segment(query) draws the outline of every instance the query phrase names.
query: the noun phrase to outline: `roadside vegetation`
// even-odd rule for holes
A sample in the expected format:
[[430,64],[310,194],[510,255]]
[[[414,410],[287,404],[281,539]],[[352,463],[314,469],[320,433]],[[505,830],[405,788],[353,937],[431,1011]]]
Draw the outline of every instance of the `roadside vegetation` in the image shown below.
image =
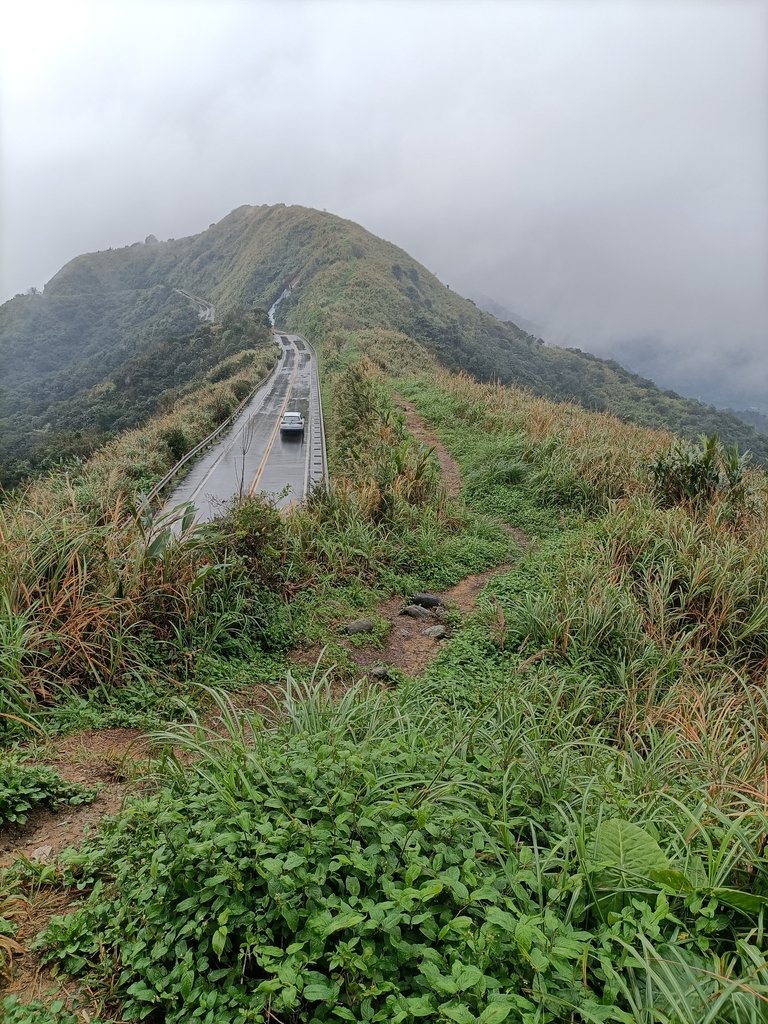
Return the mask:
[[[148,455],[140,478],[120,466],[120,441],[75,479],[58,477],[37,485],[3,530],[4,588],[13,598],[4,616],[3,694],[14,717],[4,721],[15,765],[24,765],[22,718],[50,731],[115,720],[151,726],[159,759],[126,808],[83,846],[42,867],[22,860],[0,876],[0,970],[11,971],[23,901],[69,894],[68,912],[51,917],[35,942],[39,958],[68,982],[63,1005],[6,1000],[5,1013],[14,1024],[69,1024],[81,1010],[106,1022],[424,1021],[495,1024],[752,1024],[767,1020],[768,802],[768,496],[764,474],[714,438],[690,446],[597,413],[443,371],[394,331],[332,332],[323,345],[333,482],[286,518],[262,501],[241,501],[213,528],[189,530],[179,543],[149,527],[137,508],[136,492],[162,470],[156,425],[125,440]],[[423,675],[386,686],[362,678],[339,641],[338,625],[388,595],[445,587],[496,565],[473,614],[457,625]],[[396,395],[410,399],[453,454],[463,473],[462,501],[447,498],[434,453],[409,435]],[[244,709],[236,689],[270,682],[258,711]],[[290,654],[297,645],[325,654],[315,670]],[[36,523],[37,540],[16,563],[20,539]],[[509,533],[523,529],[532,543],[522,552]]]
[[[246,352],[220,363],[212,373],[213,379],[150,426],[126,433],[102,449],[87,463],[51,475],[6,498],[0,505],[0,693],[3,699],[0,733],[17,734],[23,727],[17,716],[35,721],[60,707],[63,697],[78,704],[83,694],[97,692],[109,703],[115,685],[126,686],[138,705],[146,703],[148,692],[166,676],[174,677],[189,660],[189,636],[210,612],[212,597],[207,575],[230,579],[230,565],[203,558],[195,537],[183,545],[171,545],[169,525],[160,523],[142,497],[180,457],[227,417],[274,364],[274,352]],[[127,717],[131,698],[121,699],[114,711],[118,725]]]

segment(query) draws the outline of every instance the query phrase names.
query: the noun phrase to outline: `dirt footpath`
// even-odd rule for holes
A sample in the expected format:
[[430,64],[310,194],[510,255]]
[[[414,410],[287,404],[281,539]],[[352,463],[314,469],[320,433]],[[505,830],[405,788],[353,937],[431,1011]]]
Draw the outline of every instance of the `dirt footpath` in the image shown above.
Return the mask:
[[[378,667],[398,669],[412,676],[420,675],[438,652],[442,638],[427,636],[424,631],[444,621],[446,613],[457,612],[463,618],[473,612],[477,597],[488,581],[496,575],[509,569],[510,565],[502,565],[468,577],[439,595],[444,612],[433,613],[431,618],[412,618],[401,613],[407,604],[402,597],[394,597],[382,603],[376,610],[376,617],[386,619],[391,625],[383,646],[353,644],[345,640],[341,641],[357,665],[364,670]],[[433,449],[440,466],[442,479],[449,497],[458,498],[461,493],[461,473],[458,465],[440,439],[416,411],[415,405],[397,393],[394,398],[397,405],[404,413],[409,431],[417,440]],[[531,541],[524,531],[512,526],[504,526],[505,530],[524,551]]]
[[458,498],[461,493],[461,474],[457,464],[438,437],[418,414],[414,404],[399,394],[395,394],[393,398],[398,407],[403,411],[409,431],[417,440],[429,447],[433,448],[441,470],[441,477],[449,497]]

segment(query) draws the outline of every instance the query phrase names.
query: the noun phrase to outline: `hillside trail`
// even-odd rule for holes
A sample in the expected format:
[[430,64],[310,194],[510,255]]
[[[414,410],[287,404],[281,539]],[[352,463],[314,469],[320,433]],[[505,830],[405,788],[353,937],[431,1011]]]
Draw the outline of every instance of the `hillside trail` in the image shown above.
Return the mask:
[[[396,669],[410,676],[419,676],[439,652],[442,639],[425,635],[425,630],[442,623],[445,619],[438,609],[428,618],[420,619],[401,614],[407,603],[402,596],[396,596],[381,603],[375,610],[376,617],[386,619],[391,626],[382,645],[358,643],[344,636],[340,641],[359,669],[367,672],[378,669],[377,675],[384,675],[383,669]],[[440,467],[442,480],[449,498],[460,499],[462,488],[461,472],[457,463],[438,436],[418,413],[414,404],[399,393],[394,393],[393,399],[404,415],[409,432],[419,441],[432,449]],[[507,562],[477,574],[468,576],[452,587],[436,595],[447,613],[458,613],[462,619],[474,611],[478,595],[492,578],[510,569],[511,563]],[[505,523],[502,527],[522,551],[528,550],[530,539],[522,529]],[[309,649],[293,651],[294,657],[303,664],[315,664],[323,653],[318,644]]]
[[[89,730],[55,740],[41,750],[38,760],[56,769],[67,780],[101,788],[92,804],[31,812],[25,825],[0,827],[0,869],[7,867],[20,856],[43,863],[52,863],[63,849],[79,846],[88,834],[95,831],[104,818],[118,813],[127,794],[135,792],[142,773],[142,765],[152,754],[149,737],[138,729]],[[419,676],[439,653],[442,640],[425,635],[424,629],[442,623],[450,633],[450,613],[457,613],[463,619],[474,611],[478,595],[492,577],[509,570],[509,562],[469,576],[437,595],[443,604],[422,620],[400,614],[406,603],[402,596],[388,598],[375,611],[391,625],[383,645],[353,644],[348,636],[341,641],[360,670],[366,674],[376,667],[397,669],[411,676]],[[15,976],[0,995],[16,994],[26,1000],[39,998],[54,988],[61,998],[77,992],[77,982],[63,983],[42,966],[36,953],[28,951],[14,960]],[[461,475],[459,467],[437,435],[417,413],[414,404],[397,394],[396,401],[404,413],[409,430],[416,439],[435,450],[447,494],[456,500],[461,495]],[[68,912],[79,897],[67,892],[42,890],[31,900],[19,923],[18,941],[24,948],[48,923],[53,915]],[[269,717],[276,709],[271,697],[278,688],[259,684],[230,695],[237,710],[256,710]],[[293,651],[292,658],[305,664],[315,664],[322,652],[319,647]],[[531,542],[524,531],[512,526],[503,527],[523,552]],[[205,725],[219,732],[214,715],[208,717]]]
[[[431,429],[417,412],[415,404],[395,391],[393,397],[395,402],[404,414],[409,431],[420,442],[432,448],[440,466],[442,479],[449,497],[456,499],[460,498],[462,489],[461,473],[458,465],[436,433]],[[504,531],[511,536],[522,550],[526,550],[530,544],[530,539],[524,530],[509,524],[503,524]],[[492,575],[497,570],[492,570]]]
[[[402,614],[404,603],[402,596],[383,601],[376,613],[390,622],[390,629],[381,649],[373,645],[356,646],[345,644],[358,666],[363,670],[378,666],[396,668],[410,676],[419,676],[439,652],[442,640],[425,635],[424,631],[442,621],[438,613],[433,613],[432,620],[412,618]],[[396,392],[393,399],[403,412],[409,432],[419,441],[432,449],[440,467],[442,480],[449,498],[460,499],[462,489],[461,472],[457,463],[436,433],[417,412],[415,404]],[[462,619],[474,611],[478,595],[492,578],[510,569],[510,564],[506,563],[476,574],[472,574],[438,595],[446,611],[458,613]],[[505,530],[523,551],[529,546],[530,540],[525,532],[513,526],[504,526]]]
[[456,499],[460,497],[462,486],[461,475],[458,465],[439,438],[431,429],[417,412],[415,404],[396,392],[393,397],[396,404],[404,414],[408,430],[418,441],[432,448],[440,466],[442,481],[449,497]]

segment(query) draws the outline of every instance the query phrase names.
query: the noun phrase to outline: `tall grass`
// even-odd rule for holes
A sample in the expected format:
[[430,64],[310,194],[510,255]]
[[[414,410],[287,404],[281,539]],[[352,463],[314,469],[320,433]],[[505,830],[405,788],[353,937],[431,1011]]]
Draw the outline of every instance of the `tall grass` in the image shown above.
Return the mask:
[[[718,502],[661,505],[648,466],[670,439],[517,392],[446,376],[399,385],[415,397],[461,462],[469,502],[516,525],[520,509],[546,536],[516,567],[492,581],[476,616],[455,632],[423,677],[387,691],[362,680],[342,692],[334,672],[289,679],[269,712],[245,715],[216,693],[218,721],[167,729],[155,738],[169,749],[157,792],[133,804],[71,867],[84,879],[101,883],[76,914],[51,922],[46,956],[98,986],[107,978],[126,1018],[153,1015],[168,1021],[274,1019],[595,1022],[662,1024],[765,1021],[768,999],[764,922],[768,911],[768,761],[766,504],[758,477],[739,515]],[[85,608],[91,576],[109,586],[128,650],[133,627],[173,622],[165,641],[180,652],[189,641],[188,623],[221,644],[254,603],[227,567],[259,571],[264,585],[290,593],[299,624],[307,601],[321,599],[335,615],[332,591],[447,578],[497,553],[483,523],[444,497],[432,451],[412,441],[387,395],[388,341],[374,360],[349,361],[343,343],[336,348],[330,421],[334,480],[284,522],[260,506],[236,506],[207,545],[181,544],[150,555],[141,523],[119,515],[129,533],[111,548],[119,524],[101,511],[86,529],[70,525],[76,505],[54,525],[40,523],[24,586],[43,603],[13,620],[3,672],[21,686],[39,662],[24,658],[47,606],[49,581]],[[74,639],[56,654],[88,667]],[[97,671],[109,671],[115,656],[110,640],[100,652]],[[468,548],[461,558],[449,544],[452,530]],[[371,355],[376,337],[352,340]],[[92,616],[106,615],[94,595]],[[143,600],[141,623],[129,618]]]
[[[578,506],[594,511],[604,508],[608,500],[645,490],[646,462],[671,442],[668,434],[627,425],[609,414],[588,412],[580,406],[547,401],[518,388],[479,383],[464,373],[456,375],[436,368],[427,379],[422,377],[400,382],[401,387],[439,430],[461,463],[466,462],[471,471],[487,474],[486,481],[513,484],[522,477],[541,503],[559,506]],[[483,486],[477,477],[473,486]]]
[[205,408],[215,403],[228,412],[232,380],[214,386],[171,418],[124,436],[76,472],[51,476],[0,505],[0,635],[6,640],[0,658],[0,687],[7,709],[21,714],[55,701],[60,689],[112,688],[128,677],[193,676],[199,655],[213,650],[225,655],[252,653],[256,647],[285,647],[295,629],[304,627],[317,605],[314,594],[334,589],[368,595],[374,589],[446,584],[499,559],[510,545],[499,534],[446,502],[433,453],[410,437],[370,365],[344,372],[334,384],[339,404],[331,422],[337,468],[331,487],[318,489],[285,521],[263,501],[241,502],[212,529],[186,529],[178,542],[140,501],[139,486],[164,470],[181,429],[192,442],[207,423]]
[[216,416],[229,413],[237,402],[236,390],[262,376],[272,356],[264,354],[250,367],[180,403],[173,412],[107,445],[84,466],[53,474],[0,502],[0,709],[22,713],[53,701],[62,687],[81,689],[118,683],[127,672],[160,670],[167,660],[159,651],[171,635],[203,620],[206,607],[215,618],[201,574],[215,568],[216,559],[198,535],[188,534],[185,543],[157,546],[140,507],[140,491],[164,473],[176,458],[168,442],[169,431],[182,432],[190,447],[213,428]]
[[[372,362],[363,359],[329,376],[334,398],[329,421],[333,475],[329,489],[315,491],[292,517],[291,528],[297,554],[306,558],[316,585],[324,579],[332,580],[334,585],[355,579],[367,586],[394,584],[397,576],[405,586],[407,577],[420,578],[423,585],[441,586],[501,558],[507,547],[498,535],[476,523],[463,509],[447,501],[434,451],[414,440],[387,394],[381,375]],[[464,538],[463,551],[451,551],[451,535],[455,533]]]

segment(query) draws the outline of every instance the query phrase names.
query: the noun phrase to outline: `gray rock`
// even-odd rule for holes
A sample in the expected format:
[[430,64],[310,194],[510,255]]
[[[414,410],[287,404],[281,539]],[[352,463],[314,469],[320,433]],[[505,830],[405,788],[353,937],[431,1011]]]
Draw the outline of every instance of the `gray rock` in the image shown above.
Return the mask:
[[344,627],[346,634],[351,635],[368,633],[372,632],[375,628],[374,622],[368,619],[362,618],[353,621]]
[[422,630],[422,635],[435,640],[444,639],[448,634],[448,630],[445,626],[439,625],[435,625]]
[[439,595],[427,593],[417,593],[412,596],[411,600],[412,604],[422,606],[426,608],[436,608],[441,606],[444,604],[443,600]]
[[386,666],[376,666],[371,668],[368,674],[371,679],[385,681],[390,678],[389,671]]
[[412,604],[405,607],[400,613],[400,615],[407,616],[416,619],[427,620],[432,618],[431,612],[427,609],[419,605]]

